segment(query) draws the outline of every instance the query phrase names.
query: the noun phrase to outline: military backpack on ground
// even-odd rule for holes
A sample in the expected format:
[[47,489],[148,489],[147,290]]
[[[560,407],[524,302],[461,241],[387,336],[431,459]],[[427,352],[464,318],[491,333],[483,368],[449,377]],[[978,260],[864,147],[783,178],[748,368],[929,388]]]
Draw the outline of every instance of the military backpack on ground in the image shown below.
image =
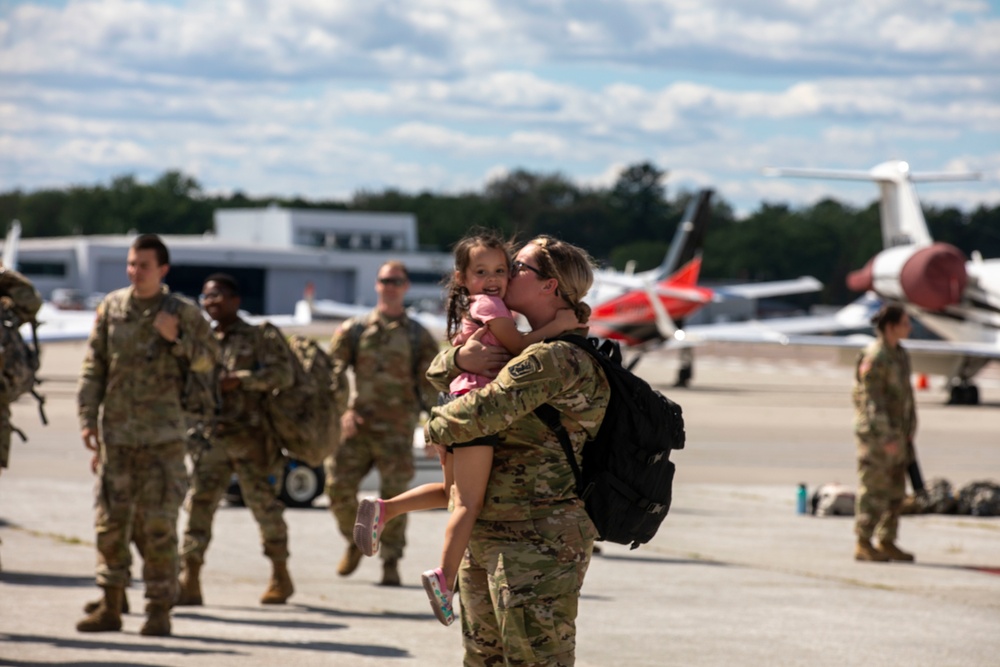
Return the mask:
[[[279,333],[278,337],[288,344],[290,361],[294,370],[294,381],[292,387],[274,391],[265,403],[267,407],[267,418],[278,445],[289,457],[303,462],[311,467],[318,467],[332,451],[330,427],[331,412],[333,408],[333,393],[331,386],[333,365],[330,356],[312,339],[296,334],[285,337]],[[274,327],[266,322],[262,327]]]
[[[47,424],[47,419],[44,413],[44,397],[39,394],[36,388],[40,383],[37,374],[40,364],[40,354],[35,323],[31,322],[32,344],[27,344],[20,332],[21,320],[13,310],[0,304],[0,370],[2,374],[0,381],[0,389],[6,393],[6,399],[12,402],[28,392],[38,401],[40,417],[43,424]],[[26,442],[26,437],[22,431],[12,428]]]
[[577,480],[577,491],[602,540],[630,545],[633,549],[649,541],[654,536],[670,507],[675,466],[669,459],[670,450],[684,448],[685,434],[681,407],[650,387],[646,382],[621,365],[621,350],[616,342],[606,341],[598,348],[595,340],[575,335],[565,335],[555,339],[570,342],[584,349],[603,369],[611,389],[610,402],[596,437],[587,441],[583,449],[582,467],[577,464],[568,435],[555,408],[547,404],[536,409],[534,413],[557,434]]

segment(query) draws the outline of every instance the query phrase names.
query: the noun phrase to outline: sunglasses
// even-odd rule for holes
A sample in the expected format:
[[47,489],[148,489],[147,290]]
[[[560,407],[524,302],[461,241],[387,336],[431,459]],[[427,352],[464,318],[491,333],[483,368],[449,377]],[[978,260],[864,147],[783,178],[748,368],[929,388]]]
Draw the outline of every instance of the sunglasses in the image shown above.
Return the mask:
[[405,278],[394,277],[390,278],[379,278],[378,281],[381,285],[388,286],[390,285],[398,287],[405,285],[407,281]]
[[539,269],[520,261],[514,261],[512,264],[514,271],[519,274],[525,272],[526,270],[534,273],[541,279],[546,279],[546,276]]

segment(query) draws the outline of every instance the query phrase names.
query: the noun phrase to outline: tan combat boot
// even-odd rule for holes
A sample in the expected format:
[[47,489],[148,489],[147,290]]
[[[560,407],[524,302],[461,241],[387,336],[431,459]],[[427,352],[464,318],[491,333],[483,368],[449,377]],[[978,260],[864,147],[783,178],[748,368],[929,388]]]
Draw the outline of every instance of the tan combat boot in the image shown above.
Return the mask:
[[170,610],[171,606],[169,601],[149,601],[146,607],[147,618],[144,624],[140,630],[140,634],[146,636],[170,636],[171,632]]
[[[93,613],[101,604],[103,601],[103,597],[86,603],[84,606],[83,611],[87,614]],[[124,587],[122,593],[121,614],[128,614],[130,611],[128,600]]]
[[120,631],[122,626],[121,611],[121,604],[124,594],[123,587],[104,587],[104,597],[93,611],[78,623],[76,627],[79,632],[103,632]]
[[294,592],[294,587],[288,571],[286,562],[273,562],[273,567],[272,576],[267,589],[259,601],[263,604],[284,604],[291,596]]
[[360,549],[351,541],[343,557],[338,565],[337,572],[339,576],[347,576],[353,573],[357,568],[363,555]]
[[873,547],[870,540],[858,538],[855,551],[855,560],[859,561],[882,562],[886,562],[890,559],[886,555]]
[[914,555],[901,550],[892,542],[881,542],[877,550],[881,554],[885,556],[887,561],[912,562],[915,560]]
[[398,563],[397,559],[385,559],[383,563],[383,577],[380,585],[385,586],[391,586],[396,587],[401,586],[401,582],[398,567]]
[[200,587],[200,574],[201,564],[187,558],[184,563],[184,567],[179,580],[179,588],[177,598],[174,604],[177,606],[199,606],[203,605],[203,599]]

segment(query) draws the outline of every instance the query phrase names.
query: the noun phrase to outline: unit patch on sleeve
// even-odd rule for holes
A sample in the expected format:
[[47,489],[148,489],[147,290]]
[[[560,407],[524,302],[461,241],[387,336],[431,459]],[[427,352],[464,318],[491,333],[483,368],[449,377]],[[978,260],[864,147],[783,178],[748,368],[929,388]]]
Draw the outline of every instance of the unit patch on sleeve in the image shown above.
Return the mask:
[[534,357],[529,357],[513,365],[508,367],[507,371],[514,380],[525,378],[544,369],[543,368],[541,361]]

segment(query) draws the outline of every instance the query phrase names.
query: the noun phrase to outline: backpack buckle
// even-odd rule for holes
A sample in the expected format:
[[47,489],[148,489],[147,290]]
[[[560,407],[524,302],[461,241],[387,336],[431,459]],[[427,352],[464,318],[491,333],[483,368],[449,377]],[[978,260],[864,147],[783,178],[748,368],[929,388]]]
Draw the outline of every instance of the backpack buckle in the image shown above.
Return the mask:
[[653,503],[647,508],[647,512],[653,514],[664,514],[668,511],[668,506],[664,504],[660,503]]

